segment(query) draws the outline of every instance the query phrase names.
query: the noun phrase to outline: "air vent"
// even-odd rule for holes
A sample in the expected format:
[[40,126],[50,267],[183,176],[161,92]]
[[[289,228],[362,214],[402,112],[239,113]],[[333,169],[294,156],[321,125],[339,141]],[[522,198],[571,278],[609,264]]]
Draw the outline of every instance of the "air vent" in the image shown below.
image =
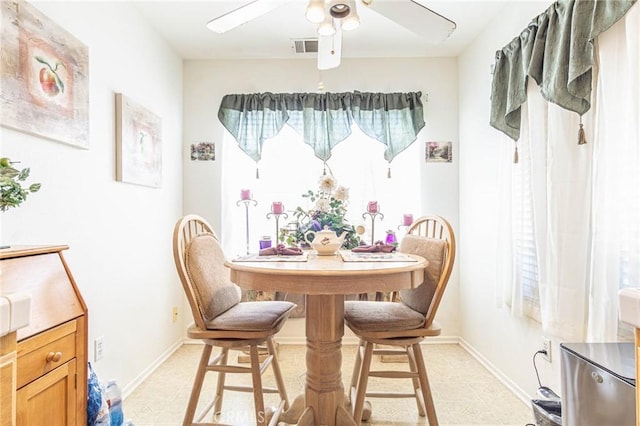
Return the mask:
[[310,53],[318,53],[318,40],[314,38],[310,39],[292,39],[292,46],[293,52],[297,54]]

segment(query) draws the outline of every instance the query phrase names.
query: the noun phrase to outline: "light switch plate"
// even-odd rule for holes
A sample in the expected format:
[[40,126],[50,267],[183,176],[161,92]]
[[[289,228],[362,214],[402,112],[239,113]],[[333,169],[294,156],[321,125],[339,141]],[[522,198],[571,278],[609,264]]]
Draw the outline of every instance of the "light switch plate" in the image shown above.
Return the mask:
[[96,362],[100,360],[104,357],[104,336],[99,336],[101,337],[96,338],[94,342],[94,361]]

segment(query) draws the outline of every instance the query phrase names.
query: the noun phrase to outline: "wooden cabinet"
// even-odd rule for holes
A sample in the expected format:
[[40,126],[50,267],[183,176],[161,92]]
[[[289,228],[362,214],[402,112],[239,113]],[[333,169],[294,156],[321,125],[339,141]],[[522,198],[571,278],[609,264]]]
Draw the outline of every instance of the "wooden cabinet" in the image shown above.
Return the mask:
[[15,388],[15,404],[16,422],[17,426],[45,425],[86,425],[87,377],[87,309],[63,256],[62,252],[68,246],[39,246],[29,247],[21,246],[0,250],[0,269],[3,293],[24,292],[31,294],[31,320],[29,325],[17,331]]
[[15,405],[16,396],[16,333],[12,332],[4,336],[0,337],[0,426],[14,426],[16,419],[16,403]]

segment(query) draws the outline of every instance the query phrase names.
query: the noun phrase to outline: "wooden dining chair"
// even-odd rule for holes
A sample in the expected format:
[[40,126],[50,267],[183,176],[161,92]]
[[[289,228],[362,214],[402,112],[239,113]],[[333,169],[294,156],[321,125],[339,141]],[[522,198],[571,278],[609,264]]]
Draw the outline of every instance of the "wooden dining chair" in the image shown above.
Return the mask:
[[[224,391],[252,392],[254,396],[256,423],[260,425],[276,425],[281,412],[287,409],[289,404],[272,337],[282,328],[290,312],[295,308],[295,304],[284,301],[241,302],[240,288],[230,281],[228,268],[224,265],[225,257],[217,238],[210,225],[202,218],[196,215],[187,215],[176,222],[173,235],[173,249],[175,264],[192,312],[194,323],[188,329],[187,334],[190,338],[203,340],[204,346],[182,425],[200,424],[193,421],[201,422],[212,407],[214,420],[220,415]],[[205,376],[209,372],[217,372],[217,386],[213,400],[203,408],[196,419],[196,411]],[[228,360],[230,350],[246,350],[249,347],[250,366],[229,365]],[[232,386],[225,383],[226,375],[232,373],[251,374],[252,386]],[[281,403],[271,412],[265,411],[263,393],[279,393]],[[268,366],[272,367],[276,382],[276,388],[263,388],[261,376]],[[268,356],[260,363],[258,348],[259,344],[266,344]],[[212,347],[220,347],[220,353],[212,359]]]
[[[444,218],[437,216],[426,216],[418,219],[413,223],[400,243],[399,251],[421,256],[428,260],[428,265],[425,269],[423,283],[414,289],[400,291],[396,301],[345,301],[345,323],[360,339],[349,392],[353,416],[358,424],[363,418],[363,411],[365,404],[365,397],[396,398],[415,398],[420,416],[427,416],[430,425],[438,425],[437,418],[420,344],[426,337],[439,335],[441,331],[440,325],[434,319],[449,279],[455,259],[455,237],[452,227]],[[411,379],[413,387],[412,393],[367,392],[368,377],[396,379]],[[407,355],[409,371],[371,371],[372,355],[382,355]]]

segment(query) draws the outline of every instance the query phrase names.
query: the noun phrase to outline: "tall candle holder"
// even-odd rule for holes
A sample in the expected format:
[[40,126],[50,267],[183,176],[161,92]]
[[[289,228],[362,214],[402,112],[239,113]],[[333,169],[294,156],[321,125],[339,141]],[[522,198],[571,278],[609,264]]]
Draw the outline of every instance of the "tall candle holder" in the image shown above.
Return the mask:
[[381,220],[385,219],[384,218],[384,215],[382,213],[378,212],[368,212],[370,211],[363,213],[362,218],[363,216],[363,220],[366,216],[370,216],[371,222],[372,243],[373,244],[375,244],[375,220],[379,215]]
[[284,212],[280,213],[278,213],[268,212],[266,216],[268,220],[272,217],[276,218],[275,219],[276,229],[276,245],[280,242],[279,229],[279,219],[282,215],[286,220],[288,218],[288,214]]
[[239,206],[244,203],[245,209],[245,216],[246,222],[245,220],[246,236],[246,254],[249,254],[250,250],[249,251],[250,246],[249,241],[249,204],[253,204],[254,208],[258,204],[256,200],[248,198],[250,199],[242,199],[237,201],[235,205]]
[[402,223],[396,227],[399,230],[404,228],[405,232],[407,231],[409,227],[413,224],[414,220],[413,218],[413,214],[408,213],[404,213],[402,219]]

